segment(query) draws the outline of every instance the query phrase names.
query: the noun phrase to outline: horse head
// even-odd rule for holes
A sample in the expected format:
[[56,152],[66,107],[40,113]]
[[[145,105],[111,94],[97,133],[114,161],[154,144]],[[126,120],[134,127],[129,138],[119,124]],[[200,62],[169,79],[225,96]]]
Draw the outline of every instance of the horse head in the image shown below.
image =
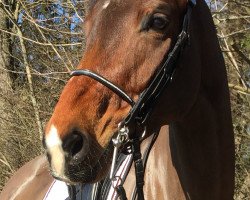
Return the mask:
[[[183,19],[187,9],[187,0],[128,0],[124,1],[118,0],[90,0],[85,21],[86,49],[83,57],[77,69],[88,69],[101,75],[121,88],[136,102],[140,94],[147,86],[176,42],[183,25]],[[56,178],[72,183],[79,182],[89,183],[98,181],[107,175],[111,162],[112,150],[111,139],[117,131],[118,124],[124,119],[131,109],[130,105],[120,97],[98,82],[87,77],[79,76],[70,78],[62,93],[51,118],[47,125],[44,141],[53,174]],[[191,25],[189,43],[176,63],[177,69],[171,84],[161,97],[150,118],[147,129],[149,134],[158,129],[163,124],[182,120],[193,106],[201,85],[201,58],[197,57],[192,59],[192,55],[199,55],[200,48],[199,43],[200,37],[197,33],[203,28]],[[190,23],[200,20],[198,14]]]

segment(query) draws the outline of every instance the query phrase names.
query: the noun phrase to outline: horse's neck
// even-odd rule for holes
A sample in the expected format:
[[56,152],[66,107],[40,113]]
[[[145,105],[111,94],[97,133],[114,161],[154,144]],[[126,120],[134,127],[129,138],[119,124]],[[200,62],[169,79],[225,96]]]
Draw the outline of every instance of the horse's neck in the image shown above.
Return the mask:
[[220,192],[221,182],[220,180],[222,171],[221,170],[222,163],[220,143],[220,133],[218,132],[217,113],[205,96],[199,94],[196,102],[192,110],[182,122],[176,123],[171,125],[169,130],[170,144],[173,165],[174,165],[186,197],[190,196],[191,199],[198,199],[202,197],[204,199],[220,199]]
[[[194,107],[185,120],[180,123],[172,124],[169,126],[166,125],[161,128],[159,136],[150,153],[146,167],[144,182],[145,180],[144,192],[146,200],[156,199],[163,200],[171,200],[176,199],[180,200],[189,199],[214,199],[220,199],[220,182],[218,181],[220,178],[220,156],[213,153],[218,150],[218,139],[215,126],[212,107],[209,108],[207,100],[201,96]],[[135,174],[133,166],[126,180],[125,186],[128,196],[132,193],[135,186]],[[150,137],[142,145],[142,151],[146,148],[150,140]],[[206,107],[206,111],[201,110]]]
[[211,199],[215,200],[228,199],[232,199],[233,195],[234,179],[234,151],[232,127],[229,113],[230,109],[224,109],[228,106],[223,105],[219,106],[214,104],[209,97],[201,92],[197,95],[197,100],[192,109],[192,110],[183,121],[174,123],[170,125],[169,136],[171,155],[171,161],[176,170],[176,171],[185,195],[187,199],[202,199],[207,200]]
[[[145,180],[144,192],[146,200],[156,199],[163,200],[171,200],[176,199],[180,200],[187,199],[198,199],[211,200],[232,199],[233,185],[232,166],[232,158],[227,157],[233,153],[225,152],[225,145],[229,145],[226,151],[232,151],[233,145],[230,144],[232,140],[231,131],[228,138],[222,138],[224,130],[222,130],[217,118],[218,114],[209,101],[202,95],[198,95],[197,101],[192,110],[185,119],[181,122],[162,127],[159,136],[150,153],[146,167],[144,180]],[[125,186],[128,196],[132,193],[135,186],[135,174],[133,166],[126,180]],[[150,140],[146,140],[142,147],[144,150]]]
[[[170,149],[169,142],[169,135],[168,126],[163,126],[160,131],[158,138],[155,143],[149,155],[148,160],[146,166],[144,179],[145,183],[144,190],[145,199],[150,200],[156,199],[163,200],[169,200],[176,199],[180,200],[184,199],[184,197],[180,182],[177,174],[172,162]],[[134,167],[132,166],[124,185],[129,199],[131,199],[131,195],[133,192],[135,185],[135,174]],[[151,138],[147,138],[143,143],[141,148],[143,153],[145,149],[146,149],[150,142]]]

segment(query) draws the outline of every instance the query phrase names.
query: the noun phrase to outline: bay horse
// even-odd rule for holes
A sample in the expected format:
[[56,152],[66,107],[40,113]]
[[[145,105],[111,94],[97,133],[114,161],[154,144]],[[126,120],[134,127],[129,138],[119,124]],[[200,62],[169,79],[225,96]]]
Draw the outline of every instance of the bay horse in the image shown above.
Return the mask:
[[[183,29],[189,5],[191,1],[181,0],[89,0],[85,24],[86,42],[86,51],[77,69],[94,72],[92,78],[79,75],[71,77],[64,89],[56,106],[53,114],[47,125],[44,138],[44,144],[53,177],[69,184],[91,184],[102,180],[108,176],[112,165],[113,170],[112,155],[116,158],[116,148],[111,141],[118,137],[121,130],[119,124],[130,115],[135,105],[140,102],[145,90],[151,86],[155,76],[160,72],[161,68],[174,50],[179,40],[178,36]],[[204,0],[197,0],[196,5],[192,5],[192,12],[187,26],[188,36],[185,43],[174,56],[177,57],[171,65],[176,66],[168,78],[171,82],[166,89],[160,88],[162,94],[157,96],[157,100],[146,109],[150,111],[142,130],[131,131],[129,137],[133,137],[136,132],[143,133],[143,140],[138,140],[144,155],[151,142],[153,135],[157,133],[158,137],[153,144],[146,163],[143,180],[143,190],[145,199],[165,199],[169,200],[180,199],[228,200],[233,199],[234,187],[234,140],[230,108],[229,95],[225,65],[216,35],[216,32],[210,12]],[[23,188],[34,188],[43,190],[49,187],[53,179],[47,175],[33,176]],[[23,190],[17,194],[13,190],[14,180],[19,178],[19,188],[23,179],[20,173],[11,179],[12,186],[6,187],[2,194],[1,199],[22,199],[17,197],[30,190]],[[132,166],[123,184],[127,196],[130,200],[136,185],[135,171]],[[29,166],[38,166],[46,162],[43,156]],[[38,168],[35,174],[47,173],[48,167]],[[35,185],[33,181],[47,176],[46,180]],[[33,195],[30,199],[41,199],[39,195]],[[15,193],[15,198],[6,195]],[[99,80],[104,77],[104,81]],[[115,85],[110,86],[111,82]]]

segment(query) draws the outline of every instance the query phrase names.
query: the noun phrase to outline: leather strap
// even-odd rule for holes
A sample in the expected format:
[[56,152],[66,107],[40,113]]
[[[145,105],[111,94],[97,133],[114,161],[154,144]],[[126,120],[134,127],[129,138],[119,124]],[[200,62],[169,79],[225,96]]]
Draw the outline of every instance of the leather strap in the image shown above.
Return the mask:
[[135,103],[130,96],[125,93],[127,92],[125,92],[117,86],[111,82],[107,80],[107,79],[100,75],[88,70],[74,70],[76,71],[72,71],[70,75],[73,76],[86,76],[91,78],[95,80],[108,88],[113,92],[123,99],[125,101],[131,105],[132,107]]

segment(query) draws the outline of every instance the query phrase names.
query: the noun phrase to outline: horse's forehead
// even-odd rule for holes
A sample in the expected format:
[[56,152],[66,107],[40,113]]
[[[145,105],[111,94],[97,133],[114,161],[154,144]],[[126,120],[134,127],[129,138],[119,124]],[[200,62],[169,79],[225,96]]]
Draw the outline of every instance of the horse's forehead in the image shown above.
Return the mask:
[[101,17],[99,18],[104,18],[104,20],[109,20],[109,17],[107,17],[108,12],[113,14],[108,16],[111,16],[112,20],[115,18],[119,18],[123,17],[127,15],[130,16],[144,10],[148,10],[152,9],[152,10],[156,9],[159,5],[165,4],[167,5],[171,5],[171,7],[175,7],[182,10],[183,7],[186,7],[186,4],[188,0],[93,0],[95,6],[93,6],[91,10],[90,8],[91,18],[96,18]]
[[[172,8],[171,10],[182,9],[181,7],[186,4],[187,0],[96,0],[93,7],[88,10],[89,11],[86,20],[86,24],[99,26],[101,24],[105,24],[112,27],[122,23],[131,23],[131,21],[129,22],[129,18],[134,20],[138,20],[138,17],[143,14],[148,14],[154,11],[159,9],[158,8],[163,6],[168,8]],[[166,9],[169,10],[171,9]]]

